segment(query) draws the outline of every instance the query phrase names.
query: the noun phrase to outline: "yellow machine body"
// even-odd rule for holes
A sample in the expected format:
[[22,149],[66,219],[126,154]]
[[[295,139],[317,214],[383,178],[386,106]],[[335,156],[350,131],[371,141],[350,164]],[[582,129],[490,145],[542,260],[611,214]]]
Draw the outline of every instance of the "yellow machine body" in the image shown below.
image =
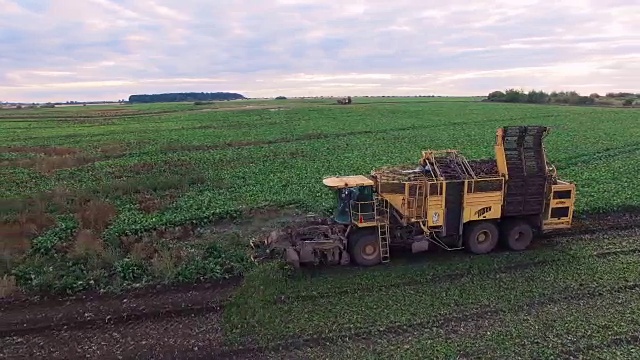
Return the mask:
[[[322,180],[326,186],[336,189],[359,187],[372,187],[373,196],[362,201],[351,201],[349,207],[351,228],[377,228],[379,249],[382,262],[388,261],[388,245],[398,241],[408,244],[418,241],[420,236],[450,250],[467,247],[473,248],[476,253],[486,251],[479,245],[482,241],[469,239],[482,233],[505,238],[510,248],[519,249],[528,245],[518,245],[517,235],[571,228],[575,203],[575,184],[557,179],[555,168],[548,164],[542,140],[550,130],[546,127],[506,127],[496,131],[495,158],[482,164],[493,171],[481,171],[477,162],[469,161],[456,150],[424,151],[417,165],[404,167],[384,168],[373,171],[370,176],[333,177]],[[403,227],[418,228],[411,236],[417,240],[400,239],[393,235],[395,230]],[[493,249],[494,245],[485,245]]]

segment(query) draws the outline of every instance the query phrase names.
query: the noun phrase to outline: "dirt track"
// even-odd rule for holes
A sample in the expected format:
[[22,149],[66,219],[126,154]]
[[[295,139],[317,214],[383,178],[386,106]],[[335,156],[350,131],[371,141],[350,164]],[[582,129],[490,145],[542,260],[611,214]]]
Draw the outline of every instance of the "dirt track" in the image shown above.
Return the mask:
[[5,358],[124,358],[135,357],[154,358],[175,357],[186,352],[197,351],[205,346],[214,348],[220,345],[221,335],[219,316],[222,307],[239,281],[235,280],[213,285],[206,284],[158,292],[148,291],[126,297],[81,297],[67,301],[53,300],[30,303],[22,301],[2,304],[0,308],[0,335],[3,345],[0,351],[0,357]]
[[[89,294],[69,299],[21,299],[0,301],[0,358],[13,359],[38,358],[56,359],[87,358],[207,358],[214,353],[220,358],[259,358],[262,350],[250,347],[224,350],[220,317],[226,301],[233,293],[240,279],[235,279],[219,284],[204,284],[185,287],[149,289],[118,296],[101,296]],[[640,225],[640,214],[616,214],[595,216],[577,222],[574,230],[559,237],[610,231],[614,229],[637,229]],[[609,256],[611,251],[593,256]],[[637,249],[628,249],[624,251],[637,251]]]

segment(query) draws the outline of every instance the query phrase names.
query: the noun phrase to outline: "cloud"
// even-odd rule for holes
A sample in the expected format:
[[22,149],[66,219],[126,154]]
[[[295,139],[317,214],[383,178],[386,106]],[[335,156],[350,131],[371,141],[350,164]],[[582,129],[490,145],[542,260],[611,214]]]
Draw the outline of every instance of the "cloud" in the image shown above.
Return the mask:
[[444,94],[451,95],[485,94],[493,90],[514,87],[588,92],[637,91],[640,69],[640,5],[617,0],[557,2],[496,0],[487,2],[412,0],[354,0],[346,3],[315,0],[251,0],[241,1],[165,0],[0,0],[0,101],[54,101],[127,98],[129,94],[180,91],[237,91],[252,97],[322,95]]

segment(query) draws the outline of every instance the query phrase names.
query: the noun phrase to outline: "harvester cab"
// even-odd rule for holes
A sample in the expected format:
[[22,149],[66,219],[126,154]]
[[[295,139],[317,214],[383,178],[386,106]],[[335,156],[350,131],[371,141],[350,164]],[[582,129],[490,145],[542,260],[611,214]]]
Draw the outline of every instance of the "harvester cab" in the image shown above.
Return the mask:
[[337,206],[334,212],[333,219],[336,222],[343,225],[375,223],[374,183],[371,179],[361,175],[347,176],[329,177],[323,179],[323,184],[336,192],[337,198]]

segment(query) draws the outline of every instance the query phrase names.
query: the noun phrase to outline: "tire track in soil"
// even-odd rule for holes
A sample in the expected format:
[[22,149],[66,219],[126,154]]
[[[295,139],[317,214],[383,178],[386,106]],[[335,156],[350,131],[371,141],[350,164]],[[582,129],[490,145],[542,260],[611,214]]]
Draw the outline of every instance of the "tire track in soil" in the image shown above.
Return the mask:
[[[444,314],[433,319],[402,324],[384,326],[371,329],[362,329],[325,335],[304,337],[294,336],[266,345],[251,345],[223,348],[211,352],[207,351],[207,357],[219,359],[255,358],[264,353],[277,353],[297,351],[349,341],[369,341],[373,338],[377,341],[391,340],[421,334],[423,328],[442,328],[453,323],[467,322],[473,320],[489,319],[502,315],[513,308],[507,306],[502,308],[493,308],[473,309],[452,314]],[[584,287],[582,291],[571,290],[559,292],[524,303],[518,308],[523,308],[527,312],[535,311],[543,306],[582,301],[608,295],[612,292],[619,292],[640,290],[640,282],[635,282],[606,287]]]
[[166,110],[151,112],[146,112],[142,111],[133,113],[121,114],[114,114],[113,116],[97,115],[72,116],[65,114],[45,115],[41,114],[19,115],[9,115],[0,117],[0,123],[8,123],[15,122],[19,123],[36,122],[48,121],[65,122],[71,122],[83,120],[99,120],[103,119],[108,120],[114,119],[115,120],[142,117],[146,116],[167,115],[177,113],[185,113],[201,111],[201,109],[187,109],[183,110]]
[[242,277],[237,276],[224,280],[192,284],[164,285],[150,286],[127,290],[126,292],[115,294],[106,294],[94,291],[85,292],[70,296],[60,296],[58,297],[47,294],[41,295],[31,295],[27,297],[15,299],[10,298],[6,299],[0,299],[0,311],[16,309],[23,307],[28,307],[31,309],[38,306],[49,308],[53,306],[85,303],[91,301],[128,300],[144,298],[148,298],[160,295],[178,295],[190,292],[219,291],[227,290],[242,283]]
[[207,314],[220,313],[233,294],[239,281],[236,280],[210,286],[197,287],[187,292],[184,288],[170,289],[163,293],[155,293],[151,291],[144,291],[128,297],[124,295],[110,298],[106,297],[79,297],[71,300],[57,299],[35,303],[24,302],[10,303],[0,309],[0,339],[9,337],[31,335],[49,331],[90,329],[95,326],[120,325],[135,322],[152,321],[156,319],[175,318],[185,318],[190,316]]
[[[304,293],[295,295],[287,294],[281,294],[277,297],[282,301],[312,301],[318,298],[348,296],[354,293],[374,293],[390,287],[400,286],[405,287],[418,287],[430,282],[447,281],[459,281],[470,275],[468,269],[436,274],[418,279],[410,279],[373,285],[369,284],[361,286],[351,286],[347,289],[342,289],[337,292],[335,287],[328,291],[323,291],[311,293]],[[566,260],[566,257],[559,256],[554,258],[525,261],[493,267],[475,272],[472,276],[492,274],[499,275],[517,271],[523,271],[538,266],[547,265]],[[563,239],[571,239],[573,244],[592,242],[593,239],[579,238],[583,236],[605,232],[630,230],[640,228],[640,218],[632,223],[617,225],[604,229],[600,228],[587,229],[575,233],[545,237],[546,242]],[[614,249],[599,251],[592,254],[579,256],[591,256],[599,258],[625,254],[640,253],[640,247],[631,248]],[[395,269],[412,266],[418,263],[429,263],[424,258],[407,264],[398,265],[391,267]],[[539,244],[536,248],[552,249],[562,245],[557,243],[551,243]],[[555,254],[562,254],[569,257],[575,257],[567,250],[560,250]],[[451,261],[457,257],[464,258],[466,255],[452,254]],[[531,251],[536,251],[532,247]],[[509,253],[505,249],[504,253]],[[620,233],[621,237],[625,235]]]
[[559,353],[562,357],[567,358],[581,358],[580,354],[581,355],[591,352],[595,351],[602,350],[624,346],[636,346],[640,345],[640,329],[637,329],[637,334],[630,334],[622,336],[615,336],[611,338],[607,341],[603,343],[599,344],[592,344],[585,346],[579,346],[575,347],[570,350],[566,350]]
[[218,348],[223,345],[224,337],[221,314],[217,313],[206,313],[192,316],[175,318],[164,317],[142,322],[131,322],[116,325],[106,324],[96,324],[94,328],[82,329],[61,329],[53,331],[22,336],[1,339],[0,359],[76,359],[83,358],[106,359],[172,359],[181,356],[184,351],[198,351],[199,349]]
[[[376,293],[386,289],[399,287],[408,288],[424,286],[426,284],[436,282],[456,282],[470,276],[476,277],[485,275],[498,276],[520,271],[524,271],[535,267],[557,263],[568,260],[566,258],[556,258],[545,260],[537,260],[495,267],[473,273],[469,273],[468,269],[429,276],[418,279],[412,279],[394,282],[387,282],[383,284],[356,286],[349,287],[348,289],[332,289],[332,291],[326,291],[314,293],[289,296],[281,294],[280,301],[312,301],[316,299],[330,297],[334,298],[341,297],[350,296],[355,293],[359,294]],[[601,251],[578,257],[588,257],[601,258],[638,253],[640,253],[640,247],[636,248],[624,249],[617,249]]]
[[[356,130],[348,132],[333,133],[319,132],[305,133],[297,134],[293,137],[269,139],[250,141],[231,141],[209,145],[188,145],[168,146],[163,149],[166,151],[202,151],[221,150],[233,148],[238,148],[258,146],[265,146],[281,144],[293,143],[316,140],[340,138],[363,135],[374,135],[417,130],[424,130],[424,125],[412,125],[408,126],[373,130]],[[454,122],[439,126],[431,126],[429,129],[449,127],[453,125],[463,125],[486,123],[485,119],[476,121]]]
[[[634,229],[640,229],[640,209],[634,207],[627,212],[585,215],[582,219],[574,215],[574,225],[571,229],[563,230],[557,230],[553,233],[545,234],[540,235],[530,246],[529,250],[536,250],[540,248],[552,248],[562,246],[557,240],[577,238],[580,240],[572,240],[572,243],[590,242],[590,239],[579,239],[582,236],[606,233],[616,231],[622,231]],[[470,257],[468,253],[453,251],[437,250],[440,251],[439,256],[444,259],[452,259]],[[428,263],[428,260],[423,257],[411,258],[404,264],[390,265],[394,268],[411,267],[417,264]],[[502,253],[509,253],[509,250],[496,249],[493,254]],[[340,268],[326,268],[328,270]]]
[[104,317],[70,320],[66,320],[54,323],[40,323],[36,325],[30,325],[23,326],[19,323],[13,323],[7,327],[0,327],[0,338],[29,335],[62,329],[67,330],[80,330],[90,328],[97,324],[106,325],[116,325],[134,322],[140,322],[157,318],[168,318],[185,317],[191,315],[199,315],[207,313],[216,313],[222,310],[227,301],[223,301],[208,305],[189,306],[180,308],[155,309],[148,311],[145,310],[131,313],[126,313]]

